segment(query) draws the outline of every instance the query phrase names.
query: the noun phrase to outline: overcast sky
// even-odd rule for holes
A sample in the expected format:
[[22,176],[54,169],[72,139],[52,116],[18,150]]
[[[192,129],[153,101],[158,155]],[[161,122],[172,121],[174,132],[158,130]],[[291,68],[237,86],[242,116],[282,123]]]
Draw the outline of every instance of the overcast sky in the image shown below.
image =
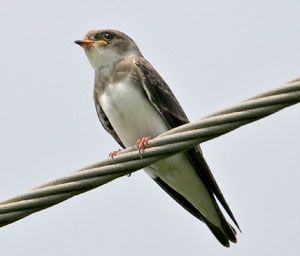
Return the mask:
[[[300,75],[300,4],[299,0],[279,1],[270,0],[226,1],[184,1],[180,4],[173,1],[53,1],[13,1],[0,0],[0,80],[0,120],[0,150],[1,160],[0,183],[0,199],[4,200],[45,182],[107,157],[108,153],[119,147],[100,125],[94,108],[93,97],[93,72],[82,50],[72,42],[80,38],[90,29],[112,28],[121,30],[134,38],[144,55],[156,68],[169,84],[192,121],[257,94],[276,87]],[[209,231],[205,225],[189,214],[166,194],[141,170],[130,177],[121,178],[111,183],[17,222],[0,230],[1,255],[75,255],[259,255],[294,255],[300,248],[299,160],[300,128],[300,105],[297,105],[202,145],[205,156],[243,232],[238,235],[238,243],[229,249],[222,247]]]

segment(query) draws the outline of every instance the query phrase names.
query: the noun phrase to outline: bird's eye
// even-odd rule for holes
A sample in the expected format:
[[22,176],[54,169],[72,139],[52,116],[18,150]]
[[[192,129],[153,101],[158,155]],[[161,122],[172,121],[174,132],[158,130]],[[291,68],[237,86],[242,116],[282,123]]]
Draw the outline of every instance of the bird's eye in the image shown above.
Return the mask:
[[112,40],[114,36],[113,34],[108,32],[104,32],[103,34],[103,38],[107,40]]

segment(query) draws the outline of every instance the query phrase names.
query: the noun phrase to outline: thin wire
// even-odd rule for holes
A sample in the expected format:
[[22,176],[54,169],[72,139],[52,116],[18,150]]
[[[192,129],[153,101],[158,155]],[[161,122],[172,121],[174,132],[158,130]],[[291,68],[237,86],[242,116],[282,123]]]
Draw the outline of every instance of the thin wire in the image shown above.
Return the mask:
[[136,147],[127,149],[123,151],[113,159],[110,158],[100,162],[90,165],[70,174],[35,188],[30,191],[10,199],[0,202],[0,227],[4,226],[37,212],[62,202],[76,195],[83,193],[107,183],[122,176],[132,173],[161,159],[188,149],[198,144],[212,139],[227,133],[242,126],[260,119],[278,111],[284,108],[300,102],[300,77],[286,84],[282,87],[260,94],[236,105],[208,116],[196,122],[187,124],[168,131],[151,140],[142,154],[142,157]]

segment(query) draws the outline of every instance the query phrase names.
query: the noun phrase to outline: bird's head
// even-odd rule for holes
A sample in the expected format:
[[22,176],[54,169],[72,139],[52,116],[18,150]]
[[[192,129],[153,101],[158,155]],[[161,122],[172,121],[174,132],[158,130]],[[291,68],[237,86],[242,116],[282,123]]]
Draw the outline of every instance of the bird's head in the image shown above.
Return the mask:
[[76,40],[75,43],[83,47],[90,63],[93,67],[95,69],[106,67],[111,67],[115,63],[127,57],[132,56],[140,56],[141,54],[137,46],[133,40],[128,36],[120,31],[112,30],[93,30],[88,32],[82,40]]

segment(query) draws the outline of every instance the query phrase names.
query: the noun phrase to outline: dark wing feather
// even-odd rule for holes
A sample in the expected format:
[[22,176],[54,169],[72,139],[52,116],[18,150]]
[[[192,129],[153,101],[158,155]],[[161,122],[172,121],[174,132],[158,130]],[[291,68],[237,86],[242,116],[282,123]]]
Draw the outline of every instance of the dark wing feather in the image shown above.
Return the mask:
[[189,121],[186,115],[169,87],[166,83],[151,65],[151,64],[141,57],[137,57],[134,61],[140,72],[139,72],[143,80],[142,82],[146,93],[150,101],[166,121],[171,128],[177,127],[177,126],[188,123]]
[[[138,57],[133,61],[139,69],[143,82],[144,89],[149,99],[171,128],[188,123],[189,121],[186,115],[172,92],[166,83],[149,63],[142,57]],[[214,194],[226,211],[234,223],[239,228],[238,224],[232,213],[208,166],[202,154],[200,145],[188,150],[188,155],[191,162],[195,168],[199,176],[203,181],[210,192]],[[164,186],[166,191],[171,192],[161,180],[157,183],[162,187]]]
[[103,110],[98,99],[98,96],[96,91],[94,91],[94,97],[95,105],[98,117],[101,123],[104,128],[118,143],[122,148],[125,148],[124,144],[122,142],[116,133],[111,124],[109,120]]

